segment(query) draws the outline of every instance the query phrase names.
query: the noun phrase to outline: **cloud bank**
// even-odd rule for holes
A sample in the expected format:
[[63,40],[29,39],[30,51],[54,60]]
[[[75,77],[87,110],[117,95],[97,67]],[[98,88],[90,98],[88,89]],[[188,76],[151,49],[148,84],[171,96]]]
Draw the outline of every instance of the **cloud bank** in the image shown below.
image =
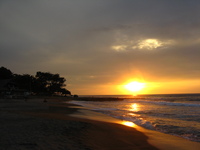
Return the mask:
[[152,82],[159,81],[196,80],[200,80],[200,63],[199,59],[200,53],[200,25],[200,2],[193,0],[162,1],[152,0],[146,0],[142,1],[134,0],[112,0],[108,1],[96,0],[97,1],[85,0],[68,1],[60,0],[42,0],[26,1],[2,0],[0,4],[0,64],[12,70],[16,73],[28,73],[33,74],[37,71],[47,71],[61,74],[67,78],[71,88],[80,87],[90,87],[104,85],[116,84],[124,74],[130,77],[137,76],[138,71],[147,80]]

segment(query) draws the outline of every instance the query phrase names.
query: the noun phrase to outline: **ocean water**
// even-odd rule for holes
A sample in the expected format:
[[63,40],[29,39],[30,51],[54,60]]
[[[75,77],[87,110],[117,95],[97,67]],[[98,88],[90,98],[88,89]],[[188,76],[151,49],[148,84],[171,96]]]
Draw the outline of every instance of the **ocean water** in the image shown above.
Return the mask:
[[71,101],[75,104],[81,105],[95,111],[123,120],[132,122],[138,125],[148,129],[154,130],[165,133],[174,135],[188,139],[192,141],[200,142],[200,94],[177,94],[171,95],[151,95],[127,96],[123,95],[101,96],[92,96],[95,97],[114,97],[125,98],[121,101]]

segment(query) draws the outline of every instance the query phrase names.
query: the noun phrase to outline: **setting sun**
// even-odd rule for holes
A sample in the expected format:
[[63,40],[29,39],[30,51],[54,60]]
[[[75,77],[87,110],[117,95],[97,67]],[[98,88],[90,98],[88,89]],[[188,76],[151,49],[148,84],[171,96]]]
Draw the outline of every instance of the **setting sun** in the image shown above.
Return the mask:
[[145,83],[141,83],[136,81],[132,82],[131,82],[125,85],[125,88],[130,91],[132,92],[136,92],[141,90],[145,87]]

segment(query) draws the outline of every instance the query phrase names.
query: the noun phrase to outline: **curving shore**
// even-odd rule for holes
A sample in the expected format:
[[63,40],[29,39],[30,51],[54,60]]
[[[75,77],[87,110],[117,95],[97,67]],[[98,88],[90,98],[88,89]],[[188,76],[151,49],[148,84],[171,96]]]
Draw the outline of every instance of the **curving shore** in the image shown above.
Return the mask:
[[[0,142],[0,149],[5,150],[25,150],[29,149],[34,150],[47,150],[45,149],[54,150],[102,150],[141,150],[146,149],[151,150],[172,148],[175,146],[176,149],[185,149],[180,144],[176,143],[177,138],[173,139],[173,141],[167,141],[172,142],[171,147],[166,143],[168,137],[162,134],[158,134],[154,132],[137,127],[128,127],[120,124],[115,120],[101,114],[93,112],[83,107],[63,102],[63,99],[48,99],[46,103],[44,103],[44,99],[38,99],[29,99],[28,101],[20,100],[0,100],[0,131],[1,135]],[[192,149],[200,148],[198,143],[191,142],[193,145]],[[178,138],[179,143],[184,140]]]

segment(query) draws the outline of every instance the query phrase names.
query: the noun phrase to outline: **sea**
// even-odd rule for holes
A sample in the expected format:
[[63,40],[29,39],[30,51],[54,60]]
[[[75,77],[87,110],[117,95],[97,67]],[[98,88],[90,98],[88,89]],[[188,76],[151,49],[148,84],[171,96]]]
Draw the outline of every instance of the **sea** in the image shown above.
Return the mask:
[[109,101],[80,101],[82,100],[76,101],[74,100],[70,103],[81,105],[90,109],[94,111],[108,115],[112,117],[120,119],[124,121],[130,121],[138,125],[151,130],[155,130],[161,132],[181,137],[196,142],[200,142],[200,94],[160,94],[158,95],[140,95],[136,96],[126,95],[96,95],[84,96],[87,97],[93,97],[93,99],[100,97],[107,98],[111,97],[118,98],[123,98],[123,100]]

